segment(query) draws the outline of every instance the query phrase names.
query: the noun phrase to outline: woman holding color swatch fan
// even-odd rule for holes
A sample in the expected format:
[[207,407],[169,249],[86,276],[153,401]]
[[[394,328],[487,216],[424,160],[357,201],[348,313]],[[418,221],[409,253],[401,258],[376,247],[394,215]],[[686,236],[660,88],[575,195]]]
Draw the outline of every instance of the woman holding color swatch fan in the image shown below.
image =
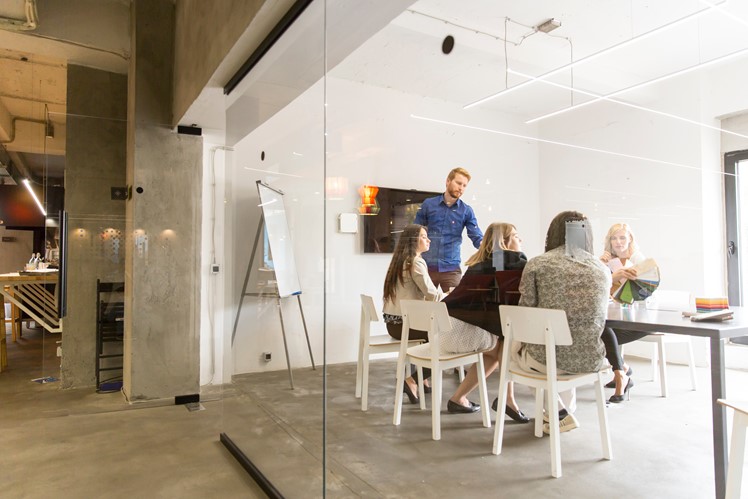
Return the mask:
[[[627,280],[636,280],[638,271],[631,267],[645,260],[644,255],[638,250],[633,233],[626,223],[612,225],[605,238],[605,249],[600,259],[611,270],[613,283],[611,290],[611,296]],[[608,399],[613,403],[621,403],[628,394],[634,383],[631,378],[632,369],[625,363],[620,349],[620,345],[635,341],[647,335],[649,333],[620,329],[604,328],[601,338],[606,348],[606,357],[614,370],[614,380],[607,384],[607,388],[615,388],[615,393]]]

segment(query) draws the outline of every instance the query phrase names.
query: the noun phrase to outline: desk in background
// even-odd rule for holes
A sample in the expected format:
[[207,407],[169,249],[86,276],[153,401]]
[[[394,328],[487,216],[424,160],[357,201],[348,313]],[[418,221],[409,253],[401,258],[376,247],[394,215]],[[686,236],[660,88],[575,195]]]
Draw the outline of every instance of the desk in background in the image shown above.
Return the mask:
[[616,303],[609,305],[606,325],[610,327],[648,332],[663,332],[709,338],[710,343],[711,373],[711,389],[713,424],[713,437],[715,489],[717,499],[724,499],[726,490],[728,442],[726,428],[726,409],[716,401],[721,398],[725,398],[725,377],[724,344],[725,339],[748,335],[748,308],[740,307],[731,307],[735,317],[731,320],[722,322],[694,322],[687,318],[683,318],[680,311],[649,310],[644,307],[631,307],[623,308]]

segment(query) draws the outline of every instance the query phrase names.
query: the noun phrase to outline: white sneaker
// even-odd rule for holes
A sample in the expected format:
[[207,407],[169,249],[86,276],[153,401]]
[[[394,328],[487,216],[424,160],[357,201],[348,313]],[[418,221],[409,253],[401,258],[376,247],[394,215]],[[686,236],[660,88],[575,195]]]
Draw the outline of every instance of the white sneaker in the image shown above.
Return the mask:
[[[559,429],[560,433],[566,432],[570,431],[579,427],[580,425],[577,419],[571,414],[567,414],[564,418],[559,421]],[[547,422],[543,424],[543,432],[546,434],[550,434],[550,424]]]

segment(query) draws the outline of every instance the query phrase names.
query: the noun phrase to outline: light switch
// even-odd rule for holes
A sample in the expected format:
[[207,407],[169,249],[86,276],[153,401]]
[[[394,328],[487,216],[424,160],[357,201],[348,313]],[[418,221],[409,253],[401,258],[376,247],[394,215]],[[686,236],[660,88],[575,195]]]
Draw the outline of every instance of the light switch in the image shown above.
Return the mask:
[[339,222],[339,233],[358,233],[358,215],[354,213],[341,213],[338,218]]

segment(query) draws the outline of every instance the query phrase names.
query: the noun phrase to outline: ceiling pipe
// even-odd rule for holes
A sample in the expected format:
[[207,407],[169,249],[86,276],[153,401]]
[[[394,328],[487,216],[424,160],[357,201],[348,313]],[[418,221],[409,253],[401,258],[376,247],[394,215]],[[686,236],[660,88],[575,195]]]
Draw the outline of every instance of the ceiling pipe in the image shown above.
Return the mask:
[[36,0],[25,0],[24,5],[24,10],[26,19],[19,19],[0,17],[0,29],[15,31],[32,31],[36,29],[38,25],[38,17],[36,4]]
[[11,128],[8,140],[0,140],[0,144],[5,144],[14,142],[15,138],[16,130],[16,121],[20,121],[41,124],[45,126],[45,138],[54,138],[54,128],[52,122],[48,120],[43,120],[19,117],[13,117],[12,122]]

